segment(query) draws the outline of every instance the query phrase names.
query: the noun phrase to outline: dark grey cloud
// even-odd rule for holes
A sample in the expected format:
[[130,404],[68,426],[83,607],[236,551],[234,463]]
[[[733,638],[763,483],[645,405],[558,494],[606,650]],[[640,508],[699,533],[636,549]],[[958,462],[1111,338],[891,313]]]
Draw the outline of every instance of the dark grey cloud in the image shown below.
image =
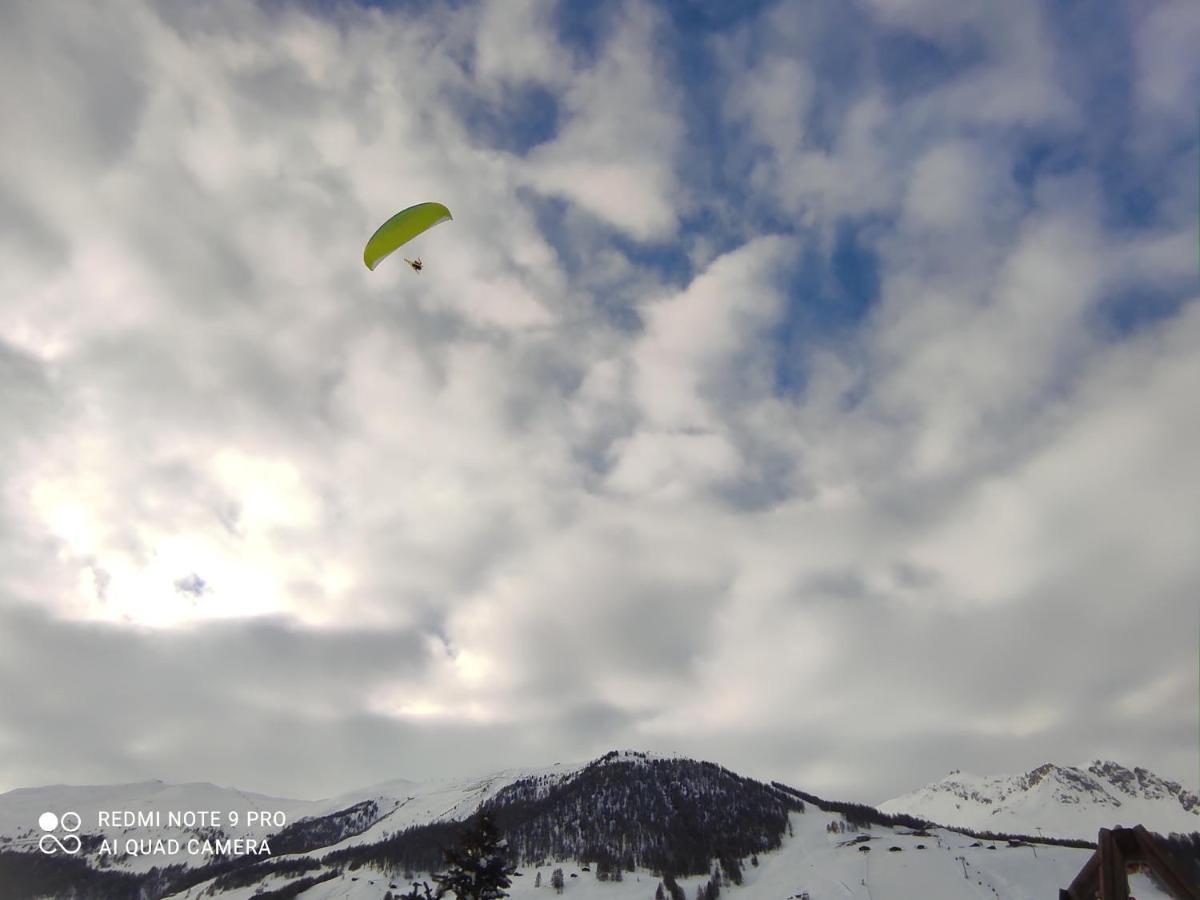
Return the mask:
[[[79,11],[66,28],[35,4],[22,2],[5,10],[5,36],[2,42],[5,89],[0,95],[6,120],[10,125],[10,148],[45,157],[44,163],[72,166],[86,160],[95,176],[129,152],[150,87],[143,79],[145,57],[136,32],[128,27],[128,19],[100,6]],[[38,65],[43,60],[55,60],[53,67]],[[60,169],[58,175],[65,176],[68,170]]]
[[[429,663],[429,651],[418,633],[368,628],[314,631],[285,621],[251,620],[180,631],[145,631],[109,625],[66,622],[32,610],[0,607],[4,620],[3,680],[7,687],[2,714],[11,731],[14,757],[28,759],[44,783],[63,779],[136,780],[152,777],[256,783],[286,794],[289,782],[274,771],[280,760],[287,771],[289,755],[334,758],[362,740],[361,730],[389,731],[392,745],[349,754],[360,763],[372,759],[380,777],[388,773],[384,761],[403,747],[404,728],[389,728],[361,712],[361,697],[381,682],[417,680]],[[310,790],[350,787],[341,774],[330,770]]]
[[59,399],[46,369],[37,358],[6,342],[0,340],[0,407],[9,426],[1,434],[13,443],[33,435],[53,417],[55,407],[59,405]]

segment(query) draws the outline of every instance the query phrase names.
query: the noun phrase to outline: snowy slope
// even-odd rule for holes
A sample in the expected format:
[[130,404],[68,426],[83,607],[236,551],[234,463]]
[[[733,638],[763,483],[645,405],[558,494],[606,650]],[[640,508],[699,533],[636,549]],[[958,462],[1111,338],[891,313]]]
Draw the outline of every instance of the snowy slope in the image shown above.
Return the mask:
[[[287,874],[255,872],[253,884],[218,891],[209,872],[196,873],[207,880],[175,894],[176,900],[242,900],[307,879],[335,876],[303,891],[304,900],[381,900],[389,890],[397,897],[409,887],[395,871],[383,872],[367,864],[340,872],[318,862],[332,850],[377,843],[411,826],[465,818],[508,786],[531,777],[538,792],[549,792],[610,762],[637,765],[662,757],[621,752],[590,763],[508,770],[481,777],[420,782],[394,780],[320,801],[284,800],[206,784],[168,785],[158,782],[90,788],[55,786],[0,794],[0,849],[17,847],[37,854],[38,818],[45,811],[77,810],[90,834],[101,810],[277,810],[293,832],[298,824],[330,839],[309,842],[309,852],[273,852],[262,861],[305,860],[312,868]],[[810,900],[829,897],[874,900],[985,898],[1016,900],[1052,897],[1072,880],[1091,851],[1055,846],[980,842],[945,828],[931,828],[927,835],[879,825],[858,831],[841,814],[824,810],[810,799],[804,811],[786,816],[790,826],[778,850],[758,853],[758,866],[743,858],[744,885],[722,887],[725,900],[788,900],[808,891]],[[1184,817],[1196,816],[1194,796],[1146,772],[1097,763],[1085,770],[1044,766],[1024,776],[989,779],[955,775],[915,794],[907,811],[927,819],[946,821],[951,811],[976,815],[964,824],[982,830],[1056,834],[1095,838],[1093,824],[1079,825],[1089,815],[1101,815],[1105,824],[1143,824],[1162,831],[1174,803]],[[646,869],[626,873],[622,882],[601,882],[576,859],[541,866],[543,888],[533,887],[539,869],[526,866],[509,891],[514,900],[558,900],[548,882],[553,867],[561,866],[568,875],[564,900],[651,900],[659,880]],[[101,859],[94,849],[86,858],[91,864],[134,873],[181,862],[197,867],[212,858],[159,854]],[[109,838],[183,838],[189,830],[166,826],[102,829]],[[277,828],[226,829],[227,833],[282,840]],[[690,900],[705,877],[679,878]],[[1154,896],[1151,887],[1140,886],[1135,896]],[[699,780],[683,787],[684,794],[695,793]]]
[[[810,805],[807,812],[790,816],[793,833],[778,852],[760,854],[758,867],[746,866],[743,886],[723,886],[721,895],[728,900],[784,900],[808,891],[810,899],[901,900],[1045,900],[1071,881],[1091,851],[1049,846],[1013,848],[1004,845],[971,847],[973,840],[939,828],[923,838],[897,830],[877,828],[861,833],[872,850],[864,854],[853,841],[857,833],[829,834],[825,827],[829,821],[842,819]],[[554,866],[561,866],[567,878],[562,900],[650,900],[659,879],[645,870],[625,874],[623,882],[600,882],[573,860],[535,868],[526,866],[509,891],[512,900],[557,900],[548,880]],[[380,900],[388,889],[397,894],[408,889],[408,884],[366,867],[308,889],[303,900]],[[281,888],[292,879],[282,878],[215,895],[220,900],[248,900],[259,890]],[[210,886],[208,882],[173,896],[173,900],[201,900]],[[679,878],[689,900],[705,877]],[[541,871],[543,887],[534,887],[537,872]]]
[[[37,850],[39,840],[45,832],[39,827],[39,817],[47,811],[59,816],[72,811],[80,817],[79,835],[102,834],[123,846],[127,840],[154,841],[174,839],[186,844],[187,839],[212,837],[218,829],[225,837],[262,839],[276,828],[258,823],[247,825],[247,813],[279,812],[289,821],[304,815],[311,802],[271,797],[206,783],[171,785],[158,780],[131,784],[100,786],[52,786],[14,790],[0,795],[0,849]],[[144,871],[153,866],[186,860],[130,855],[117,863],[130,871]],[[240,825],[234,827],[227,821],[217,828],[206,827],[202,813],[237,811]],[[111,821],[126,818],[125,813],[142,814],[154,820],[99,828],[102,813]],[[180,812],[181,825],[171,826],[169,812]],[[196,856],[196,865],[210,861]],[[65,837],[66,831],[56,830],[58,837]],[[189,827],[183,824],[184,819],[196,823]]]
[[[374,800],[388,810],[369,830],[330,846],[330,850],[374,842],[410,827],[440,821],[460,821],[474,813],[480,805],[514,783],[528,778],[541,778],[545,789],[570,779],[587,766],[600,762],[596,761],[559,763],[539,768],[513,768],[485,775],[458,779],[440,779],[428,782],[391,781],[319,802],[305,816],[322,815],[364,800]],[[613,751],[606,757],[634,763],[656,760],[685,759],[681,754],[659,754],[628,751]]]
[[1141,824],[1159,833],[1200,831],[1200,801],[1195,794],[1142,768],[1128,769],[1115,763],[1097,761],[1086,767],[1065,767],[1047,764],[1023,774],[982,777],[955,772],[940,781],[880,805],[879,809],[888,814],[908,813],[940,824],[1005,833],[1037,834],[1095,840],[1099,828]]
[[[223,837],[268,840],[282,829],[273,823],[291,824],[330,815],[368,801],[375,807],[355,818],[369,827],[324,848],[329,850],[378,841],[413,825],[467,818],[488,798],[519,779],[540,775],[554,781],[569,777],[581,768],[581,764],[534,769],[508,770],[481,777],[438,780],[422,783],[398,779],[319,801],[276,798],[204,783],[172,785],[157,781],[105,786],[54,786],[16,790],[0,795],[0,848],[36,852],[43,833],[38,820],[45,811],[61,815],[69,810],[78,814],[82,823],[78,833],[114,841],[119,853],[84,852],[83,857],[132,873],[173,864],[203,865],[212,861],[211,854],[188,852],[188,838],[211,838],[218,829]],[[189,813],[217,812],[220,823],[216,828],[171,826],[169,812]],[[267,824],[246,825],[249,811],[272,813]],[[129,840],[150,844],[150,852],[125,854]],[[156,821],[134,820],[127,828],[123,823],[127,813],[150,813]],[[173,839],[179,842],[178,853],[157,844]],[[102,815],[121,824],[104,826]],[[239,826],[230,825],[233,812],[237,814]],[[269,858],[282,856],[272,851]]]
[[367,830],[326,847],[322,852],[379,841],[409,827],[440,821],[460,821],[474,813],[482,803],[515,782],[528,777],[544,776],[553,781],[567,780],[586,764],[581,763],[532,769],[508,769],[486,776],[461,779],[442,779],[425,783],[405,782],[389,782],[319,803],[320,812],[313,811],[306,815],[319,815],[365,800],[375,800],[385,813]]

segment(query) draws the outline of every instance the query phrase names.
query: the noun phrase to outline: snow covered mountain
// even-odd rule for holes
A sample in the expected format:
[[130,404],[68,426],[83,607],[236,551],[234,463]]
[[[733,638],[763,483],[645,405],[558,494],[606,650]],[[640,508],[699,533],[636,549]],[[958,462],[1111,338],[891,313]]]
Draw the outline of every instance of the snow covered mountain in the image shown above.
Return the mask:
[[[0,794],[0,898],[75,900],[304,898],[308,900],[398,900],[415,879],[426,879],[442,865],[441,849],[456,841],[463,820],[483,809],[494,816],[521,871],[510,891],[513,900],[551,900],[550,874],[562,867],[568,900],[649,900],[669,872],[690,898],[719,871],[726,900],[847,898],[949,900],[953,898],[1043,898],[1069,883],[1091,851],[1081,842],[984,840],[856,804],[827,801],[779,783],[763,784],[708,762],[617,750],[586,764],[506,771],[484,777],[426,782],[392,781],[323,801],[284,800],[206,784],[168,785],[158,782],[87,788],[56,786]],[[1173,797],[1172,786],[1132,772],[1133,782],[1114,769],[1105,782],[1144,795],[1157,790]],[[184,812],[208,811],[204,823],[190,822]]]
[[[249,841],[275,843],[268,855],[320,847],[329,850],[376,842],[402,830],[433,823],[463,820],[477,810],[481,804],[515,781],[536,777],[550,784],[568,777],[581,767],[556,765],[547,769],[507,770],[476,778],[434,780],[422,783],[397,779],[327,799],[314,801],[277,798],[204,783],[173,785],[158,781],[102,786],[54,786],[20,789],[0,795],[0,850],[38,851],[46,833],[65,841],[69,833],[81,836],[81,851],[69,855],[104,868],[140,873],[167,865],[204,866],[221,855],[219,841],[242,841],[243,852]],[[72,820],[48,833],[38,823],[46,811],[63,818],[68,812],[78,816],[79,828]],[[196,852],[188,851],[191,839],[201,841]],[[202,844],[207,839],[213,846],[211,853]]]
[[1096,761],[1083,768],[1045,764],[1023,774],[982,777],[955,772],[937,782],[879,805],[881,812],[905,813],[944,825],[1003,833],[1037,834],[1094,840],[1101,827],[1142,825],[1161,834],[1200,832],[1200,799],[1197,795],[1142,768],[1129,769],[1114,762]]

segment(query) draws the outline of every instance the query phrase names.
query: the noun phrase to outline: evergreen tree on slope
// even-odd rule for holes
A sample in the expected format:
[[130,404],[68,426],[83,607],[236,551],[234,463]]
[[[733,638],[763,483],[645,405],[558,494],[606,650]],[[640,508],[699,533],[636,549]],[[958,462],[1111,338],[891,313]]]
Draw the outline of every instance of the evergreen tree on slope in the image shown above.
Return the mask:
[[459,900],[498,900],[507,896],[506,890],[511,884],[511,876],[517,871],[509,864],[507,846],[488,815],[484,814],[462,835],[458,846],[445,851],[447,871],[433,877],[438,886],[438,896],[453,893]]

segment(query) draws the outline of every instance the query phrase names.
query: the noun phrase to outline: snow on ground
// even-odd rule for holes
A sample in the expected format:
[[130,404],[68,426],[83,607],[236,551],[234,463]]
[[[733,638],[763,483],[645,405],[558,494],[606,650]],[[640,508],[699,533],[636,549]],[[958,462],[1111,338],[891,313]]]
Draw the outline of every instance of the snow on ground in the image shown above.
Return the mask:
[[438,780],[425,783],[389,782],[328,801],[330,813],[362,800],[374,800],[380,805],[381,819],[364,832],[322,849],[321,853],[352,846],[377,842],[407,828],[437,821],[460,820],[467,818],[484,802],[515,782],[526,778],[542,776],[557,783],[573,775],[586,764],[556,765],[537,769],[508,769],[479,778]]
[[[809,804],[807,812],[791,814],[792,833],[778,851],[761,854],[757,868],[746,861],[743,886],[722,889],[727,900],[788,900],[807,890],[810,900],[832,897],[871,900],[960,900],[967,898],[1030,900],[1053,896],[1073,879],[1091,851],[1048,846],[1012,848],[1003,842],[972,847],[973,839],[935,828],[926,836],[910,835],[908,829],[829,833],[825,826],[843,818]],[[129,785],[90,787],[59,786],[18,790],[0,796],[0,845],[36,851],[41,813],[76,811],[83,821],[82,833],[95,833],[100,812],[158,812],[161,823],[104,829],[109,838],[149,840],[175,838],[185,842],[197,830],[167,825],[168,811],[241,811],[243,823],[237,828],[221,825],[228,836],[263,838],[279,828],[245,825],[245,811],[279,811],[290,825],[303,817],[328,815],[369,799],[377,802],[379,818],[364,832],[311,854],[317,858],[334,849],[379,841],[408,827],[435,821],[463,819],[504,788],[523,778],[541,777],[547,787],[573,776],[585,763],[503,771],[482,777],[418,782],[394,780],[321,801],[286,800],[205,784],[168,785],[155,781]],[[627,873],[623,882],[601,882],[574,862],[563,862],[567,883],[561,900],[652,900],[658,879],[648,872]],[[366,869],[346,872],[303,893],[305,900],[380,900],[388,890],[397,896],[410,886],[383,873]],[[509,892],[513,900],[556,900],[548,879],[555,865],[542,867],[543,888],[534,888],[537,869],[527,867]],[[183,853],[174,857],[157,853],[120,861],[118,866],[134,872],[182,861],[198,866],[210,858]],[[284,876],[218,895],[226,900],[247,900],[264,889],[277,889],[303,876]],[[208,881],[176,896],[181,900],[198,900],[211,885]],[[707,877],[679,879],[689,900]],[[1134,892],[1142,900],[1159,896],[1148,883]],[[258,859],[287,859],[275,852]]]
[[[892,830],[876,828],[856,833],[871,838],[863,844],[848,844],[857,834],[827,834],[824,827],[833,817],[810,806],[808,813],[792,815],[794,835],[779,852],[760,856],[760,867],[748,869],[743,897],[785,900],[805,889],[813,900],[826,897],[861,898],[868,900],[940,900],[944,898],[1003,898],[1021,900],[1053,896],[1073,878],[1091,851],[1044,847],[1034,848],[1011,848],[1001,842],[993,851],[987,843],[973,849],[972,839],[939,829],[931,831],[928,837],[907,834],[907,829]],[[870,852],[861,852],[860,846],[870,846]]]
[[1128,882],[1130,890],[1130,900],[1172,900],[1171,895],[1158,886],[1148,875],[1141,873],[1136,873],[1128,875]]
[[[132,784],[100,786],[54,786],[13,790],[0,796],[0,848],[37,852],[39,841],[45,833],[38,822],[47,811],[60,818],[69,811],[79,815],[78,835],[102,833],[123,849],[127,840],[152,842],[173,839],[185,845],[188,839],[205,835],[204,821],[211,821],[210,813],[218,813],[223,823],[219,826],[227,837],[260,840],[278,829],[268,824],[247,824],[247,813],[281,813],[288,822],[305,814],[311,802],[271,797],[205,783],[173,785],[156,780]],[[130,871],[142,871],[180,861],[199,866],[211,861],[211,856],[181,854],[175,857],[151,854],[127,857],[118,866]],[[74,822],[69,820],[50,833],[64,840]],[[172,811],[196,825],[170,825]],[[230,813],[237,812],[239,824],[233,827],[228,821]],[[101,828],[102,818],[118,824]],[[132,814],[131,825],[125,825],[126,814]]]
[[[1105,766],[1100,771],[1079,767],[1046,766],[1022,775],[980,776],[956,772],[937,782],[879,805],[884,813],[906,813],[946,825],[995,832],[1077,838],[1095,841],[1099,828],[1143,826],[1160,833],[1200,831],[1200,807],[1188,807],[1168,791],[1168,783],[1141,769],[1146,784],[1128,783],[1136,778],[1135,773],[1114,764],[1094,763],[1093,767]],[[1102,772],[1126,776],[1125,789]]]
[[[939,829],[924,837],[878,828],[858,833],[829,834],[824,827],[839,816],[823,812],[810,805],[806,814],[791,814],[792,832],[779,851],[761,854],[757,868],[746,863],[743,886],[722,888],[722,896],[728,900],[787,900],[807,890],[810,900],[830,898],[862,900],[1038,900],[1054,896],[1073,879],[1092,851],[1048,846],[1012,848],[1003,843],[971,847],[972,839]],[[572,861],[541,866],[542,888],[534,888],[538,868],[525,867],[509,891],[512,900],[652,900],[659,880],[647,872],[625,873],[623,882],[601,882]],[[396,895],[408,890],[409,884],[373,870],[359,869],[314,887],[302,894],[303,900],[380,900],[389,889]],[[559,865],[564,871],[567,886],[559,899],[549,885],[551,872]],[[704,877],[679,878],[688,900],[693,900]],[[250,900],[258,885],[219,895],[222,900]],[[204,883],[176,896],[175,900],[198,900],[209,885]],[[872,850],[863,854],[852,841],[861,833]],[[295,879],[287,878],[269,881],[267,888],[275,889]],[[892,845],[903,849],[891,853]]]
[[[149,842],[151,852],[141,855],[106,854],[106,862],[118,869],[140,872],[181,862],[195,867],[212,861],[212,856],[187,852],[187,840],[202,834],[201,828],[171,826],[168,813],[192,814],[199,823],[201,813],[217,813],[225,837],[264,840],[281,829],[276,825],[246,824],[248,812],[282,814],[273,820],[291,825],[303,818],[326,816],[370,799],[377,803],[379,819],[366,830],[322,851],[378,841],[411,826],[442,820],[466,819],[485,800],[519,779],[541,775],[554,782],[571,776],[585,763],[532,769],[511,769],[481,777],[415,782],[397,779],[331,798],[314,801],[277,798],[204,783],[172,785],[157,781],[105,786],[55,786],[13,790],[0,796],[0,848],[36,851],[43,832],[38,823],[43,813],[76,812],[80,818],[79,835],[102,834],[123,852],[127,841]],[[154,842],[179,841],[179,853],[167,853]],[[149,816],[125,825],[126,814]],[[230,813],[237,813],[239,825],[230,825]],[[275,852],[255,859],[285,858]],[[113,825],[103,827],[103,813]],[[55,834],[62,839],[67,833],[59,828]]]

